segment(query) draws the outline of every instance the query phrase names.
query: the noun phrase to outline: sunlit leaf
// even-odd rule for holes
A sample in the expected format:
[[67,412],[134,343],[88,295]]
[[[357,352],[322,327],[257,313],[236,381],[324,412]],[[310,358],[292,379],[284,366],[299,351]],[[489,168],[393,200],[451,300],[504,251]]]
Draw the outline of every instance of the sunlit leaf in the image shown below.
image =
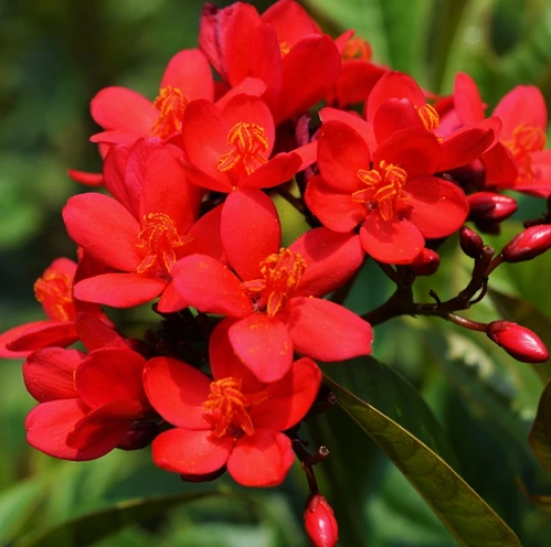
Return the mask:
[[[520,546],[520,542],[514,533],[493,510],[427,442],[434,446],[442,444],[439,438],[434,436],[434,420],[428,420],[425,415],[411,414],[412,404],[421,409],[421,403],[413,403],[415,390],[403,388],[399,394],[392,389],[400,382],[395,381],[393,386],[388,381],[378,384],[377,379],[380,375],[390,376],[385,372],[379,373],[386,368],[372,359],[357,359],[353,366],[342,365],[325,368],[327,385],[335,392],[342,407],[383,450],[407,477],[442,521],[463,545],[471,547],[507,547]],[[404,427],[403,422],[410,420],[419,422],[415,430],[422,432],[419,436]],[[401,420],[394,419],[384,411],[384,407],[394,408],[393,416]],[[384,404],[386,394],[394,400],[390,405]],[[383,402],[381,407],[375,405],[377,401]]]

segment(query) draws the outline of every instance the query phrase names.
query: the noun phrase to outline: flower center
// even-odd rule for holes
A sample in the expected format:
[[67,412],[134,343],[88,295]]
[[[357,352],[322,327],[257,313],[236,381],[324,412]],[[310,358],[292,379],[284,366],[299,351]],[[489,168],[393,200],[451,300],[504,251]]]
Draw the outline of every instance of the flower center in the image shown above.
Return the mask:
[[438,113],[432,105],[426,104],[419,107],[415,107],[415,109],[422,122],[424,126],[427,130],[431,131],[435,129],[439,126],[440,121]]
[[163,139],[169,138],[172,134],[181,130],[182,124],[182,119],[186,108],[189,103],[189,99],[182,93],[180,89],[167,86],[161,89],[158,96],[152,105],[160,111],[159,116],[152,129],[152,134]]
[[[175,249],[189,243],[193,237],[192,235],[181,236],[179,235],[172,219],[167,215],[163,213],[150,213],[143,218],[143,228],[138,235],[139,242],[135,245],[139,248],[147,250],[146,255],[140,264],[137,269],[137,273],[148,273],[165,277],[169,277],[172,266],[177,258]],[[155,269],[152,273],[151,269]]]
[[218,161],[218,169],[223,172],[234,170],[238,170],[238,176],[251,174],[256,169],[268,160],[262,155],[266,153],[269,147],[264,128],[259,125],[254,123],[239,122],[230,129],[228,136],[228,144],[235,148],[222,156]]
[[371,61],[372,55],[372,49],[370,43],[358,37],[350,38],[346,43],[342,52],[341,56],[344,61],[353,60],[362,60],[367,62]]
[[45,312],[50,319],[61,322],[73,320],[75,316],[72,294],[72,279],[66,274],[59,272],[45,272],[44,276],[38,279],[34,285],[34,291],[37,301],[41,303]]
[[352,194],[353,201],[357,203],[366,203],[370,212],[374,208],[378,208],[380,214],[384,221],[389,221],[393,219],[399,206],[410,199],[411,195],[402,189],[407,180],[407,172],[402,168],[393,164],[390,164],[383,160],[379,164],[379,168],[367,171],[359,168],[357,175],[361,182],[365,184],[367,188],[362,188]]
[[546,144],[546,136],[541,128],[527,125],[520,125],[514,130],[512,139],[503,143],[511,150],[519,168],[519,176],[526,178],[533,178],[531,153],[543,150]]
[[281,310],[292,293],[299,285],[302,274],[306,268],[306,262],[301,255],[283,247],[277,254],[272,254],[261,262],[260,267],[262,279],[248,281],[244,283],[245,288],[252,293],[255,311],[265,311],[269,316],[273,316]]
[[242,391],[242,380],[238,378],[229,377],[211,382],[210,393],[207,399],[202,405],[206,413],[205,417],[212,424],[214,437],[220,438],[227,435],[240,439],[243,435],[252,436],[254,432],[254,425],[249,413],[251,407],[265,401],[267,397],[264,392],[245,395]]

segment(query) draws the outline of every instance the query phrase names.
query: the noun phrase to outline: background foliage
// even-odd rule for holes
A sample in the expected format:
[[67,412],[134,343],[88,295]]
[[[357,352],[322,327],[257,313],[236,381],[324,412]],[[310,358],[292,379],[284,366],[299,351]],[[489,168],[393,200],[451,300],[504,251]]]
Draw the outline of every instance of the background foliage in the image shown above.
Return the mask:
[[[83,2],[79,0],[0,0],[0,330],[41,317],[31,285],[54,258],[75,253],[61,223],[60,210],[68,196],[82,190],[65,175],[68,167],[98,172],[101,162],[88,138],[96,129],[88,114],[89,99],[103,86],[123,84],[154,99],[165,63],[177,50],[196,45],[201,1],[133,0]],[[307,487],[300,469],[294,469],[283,486],[267,491],[245,491],[227,480],[205,485],[190,485],[152,466],[147,450],[135,453],[114,452],[94,463],[57,462],[25,446],[23,419],[33,404],[22,383],[19,361],[1,363],[0,378],[0,545],[82,547],[96,541],[103,547],[250,546],[305,547],[301,518]],[[365,377],[346,378],[346,371],[327,366],[326,372],[342,386],[353,385],[355,394],[424,442],[479,493],[520,537],[523,546],[549,546],[551,535],[550,499],[551,481],[528,446],[528,435],[549,370],[546,365],[536,370],[509,358],[481,335],[470,336],[436,320],[404,318],[377,327],[374,356],[391,368],[366,363]],[[515,84],[536,84],[551,101],[551,3],[545,0],[308,0],[306,5],[327,31],[335,35],[350,27],[372,43],[376,61],[412,74],[424,88],[441,93],[451,92],[454,74],[461,69],[473,75],[490,107]],[[362,547],[452,546],[458,543],[387,456],[362,431],[362,417],[373,411],[366,406],[353,413],[359,426],[339,408],[308,423],[311,440],[328,446],[332,454],[318,469],[324,489],[339,518],[342,546]],[[546,280],[551,279],[551,256],[501,269],[492,276],[492,297],[469,316],[478,321],[505,318],[525,323],[551,345],[551,297]],[[417,297],[424,301],[432,288],[445,300],[463,288],[471,263],[449,241],[441,272],[420,284]],[[393,290],[382,274],[367,264],[347,304],[361,314],[382,302]],[[521,230],[521,219],[538,216],[545,206],[536,200],[524,199],[516,223],[509,224],[508,233],[484,240],[497,248]],[[434,482],[428,470],[400,468],[422,492]],[[139,333],[151,316],[146,309],[124,316],[127,325]],[[532,494],[544,496],[530,501],[519,484]],[[252,2],[263,11],[271,2]],[[478,540],[468,545],[495,545]],[[455,516],[473,507],[467,503]]]

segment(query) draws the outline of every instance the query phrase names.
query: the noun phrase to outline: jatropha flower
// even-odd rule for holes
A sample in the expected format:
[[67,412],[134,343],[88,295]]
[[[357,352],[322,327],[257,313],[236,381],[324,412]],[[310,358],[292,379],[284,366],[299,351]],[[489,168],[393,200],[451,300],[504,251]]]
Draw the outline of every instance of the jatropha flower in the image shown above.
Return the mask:
[[222,262],[201,253],[184,257],[173,267],[174,287],[185,302],[199,310],[228,316],[222,323],[227,328],[231,346],[242,361],[263,382],[273,382],[284,376],[291,366],[294,351],[306,356],[324,361],[339,361],[371,352],[372,331],[370,325],[348,309],[321,298],[349,279],[362,263],[363,255],[357,236],[352,234],[335,234],[323,227],[309,231],[288,248],[280,248],[279,220],[273,204],[269,198],[256,190],[230,193],[222,214],[222,241],[226,257],[234,273]]
[[99,91],[92,101],[91,106],[92,118],[106,130],[96,134],[90,140],[101,143],[122,143],[130,145],[140,138],[155,136],[166,140],[178,134],[181,129],[184,111],[191,100],[202,98],[214,101],[214,84],[211,71],[207,61],[202,52],[196,49],[179,51],[168,64],[161,81],[159,94],[153,103],[141,94],[123,87],[108,87]]
[[153,459],[159,467],[181,474],[183,478],[195,479],[211,475],[226,467],[231,476],[242,485],[260,487],[273,486],[282,482],[292,464],[294,457],[290,439],[282,432],[294,426],[305,416],[315,399],[321,380],[321,372],[312,360],[305,358],[295,361],[278,381],[267,384],[258,381],[234,353],[220,330],[213,338],[210,353],[213,379],[185,363],[170,357],[156,357],[148,361],[144,376],[144,384],[148,397],[156,411],[175,428],[162,433],[154,440],[152,448]]
[[119,307],[128,307],[147,302],[162,294],[161,303],[166,312],[183,307],[170,287],[172,265],[181,257],[199,251],[217,256],[221,253],[219,223],[220,211],[213,210],[197,220],[201,191],[187,181],[180,162],[182,151],[173,145],[147,139],[138,142],[131,149],[115,148],[109,153],[105,166],[106,186],[117,199],[98,193],[86,193],[71,197],[62,212],[69,236],[93,258],[113,270],[84,279],[75,285],[75,296],[81,300]]
[[96,350],[87,355],[77,350],[58,348],[45,348],[32,353],[23,364],[23,374],[27,390],[40,403],[30,411],[26,421],[27,441],[34,447],[57,458],[82,461],[98,458],[116,447],[137,419],[148,417],[151,412],[142,384],[142,375],[146,360],[142,356],[128,348],[105,347]]
[[467,217],[468,207],[464,192],[453,183],[434,176],[441,160],[441,148],[435,135],[423,128],[409,128],[396,131],[383,140],[371,155],[365,140],[355,129],[339,121],[330,121],[321,126],[318,147],[318,164],[321,175],[310,179],[306,194],[306,203],[325,226],[337,232],[350,233],[360,223],[360,240],[365,251],[378,261],[393,264],[411,264],[424,248],[425,238],[440,238],[450,235],[459,229]]
[[41,277],[35,282],[34,289],[36,298],[41,304],[48,319],[24,324],[11,329],[0,335],[0,357],[25,357],[35,350],[48,346],[67,346],[77,341],[78,337],[75,327],[76,310],[72,292],[77,263],[67,258],[58,258],[46,269]]

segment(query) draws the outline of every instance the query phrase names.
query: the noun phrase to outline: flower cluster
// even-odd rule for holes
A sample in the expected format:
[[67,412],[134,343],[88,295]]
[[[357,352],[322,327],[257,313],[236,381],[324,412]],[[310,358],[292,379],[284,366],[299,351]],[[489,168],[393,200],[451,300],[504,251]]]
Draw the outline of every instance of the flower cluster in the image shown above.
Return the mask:
[[[241,1],[223,9],[206,4],[200,23],[199,49],[179,51],[168,63],[154,101],[121,86],[102,89],[92,100],[90,113],[102,130],[91,137],[104,159],[101,175],[71,170],[72,178],[93,188],[70,198],[62,211],[66,229],[77,248],[78,262],[58,257],[34,286],[48,319],[14,328],[0,336],[0,356],[25,358],[23,373],[29,392],[39,402],[26,419],[29,444],[55,457],[76,460],[96,459],[114,448],[135,449],[151,444],[154,464],[190,480],[208,480],[227,470],[234,480],[249,487],[281,484],[294,460],[299,425],[320,398],[321,373],[317,362],[339,362],[371,353],[372,325],[402,313],[438,315],[474,330],[481,330],[519,360],[542,361],[548,352],[535,334],[520,326],[499,321],[482,326],[455,316],[455,311],[468,308],[476,291],[484,291],[488,276],[500,263],[531,259],[551,246],[548,217],[527,230],[495,257],[465,222],[471,219],[480,231],[493,232],[516,210],[516,202],[503,189],[544,197],[551,196],[551,151],[544,149],[547,114],[544,99],[535,87],[519,86],[506,95],[488,118],[474,82],[466,73],[457,75],[452,96],[437,97],[422,90],[412,77],[372,63],[370,45],[349,31],[335,39],[326,35],[295,0],[280,0],[262,14]],[[442,240],[461,231],[461,249],[475,261],[471,286],[449,302],[422,305],[394,298],[388,308],[359,316],[342,305],[343,297],[366,258],[376,261],[404,293],[418,275],[433,275],[441,261],[437,251]],[[161,319],[158,331],[139,340],[126,338],[106,314],[109,308],[127,308],[150,303]],[[314,490],[305,517],[314,544],[333,545],[337,538],[336,522],[327,501]],[[292,228],[282,224],[274,199],[278,196],[300,211],[310,227],[286,247],[281,244]],[[330,524],[328,533],[317,532],[320,506]],[[67,348],[78,341],[86,351]]]

